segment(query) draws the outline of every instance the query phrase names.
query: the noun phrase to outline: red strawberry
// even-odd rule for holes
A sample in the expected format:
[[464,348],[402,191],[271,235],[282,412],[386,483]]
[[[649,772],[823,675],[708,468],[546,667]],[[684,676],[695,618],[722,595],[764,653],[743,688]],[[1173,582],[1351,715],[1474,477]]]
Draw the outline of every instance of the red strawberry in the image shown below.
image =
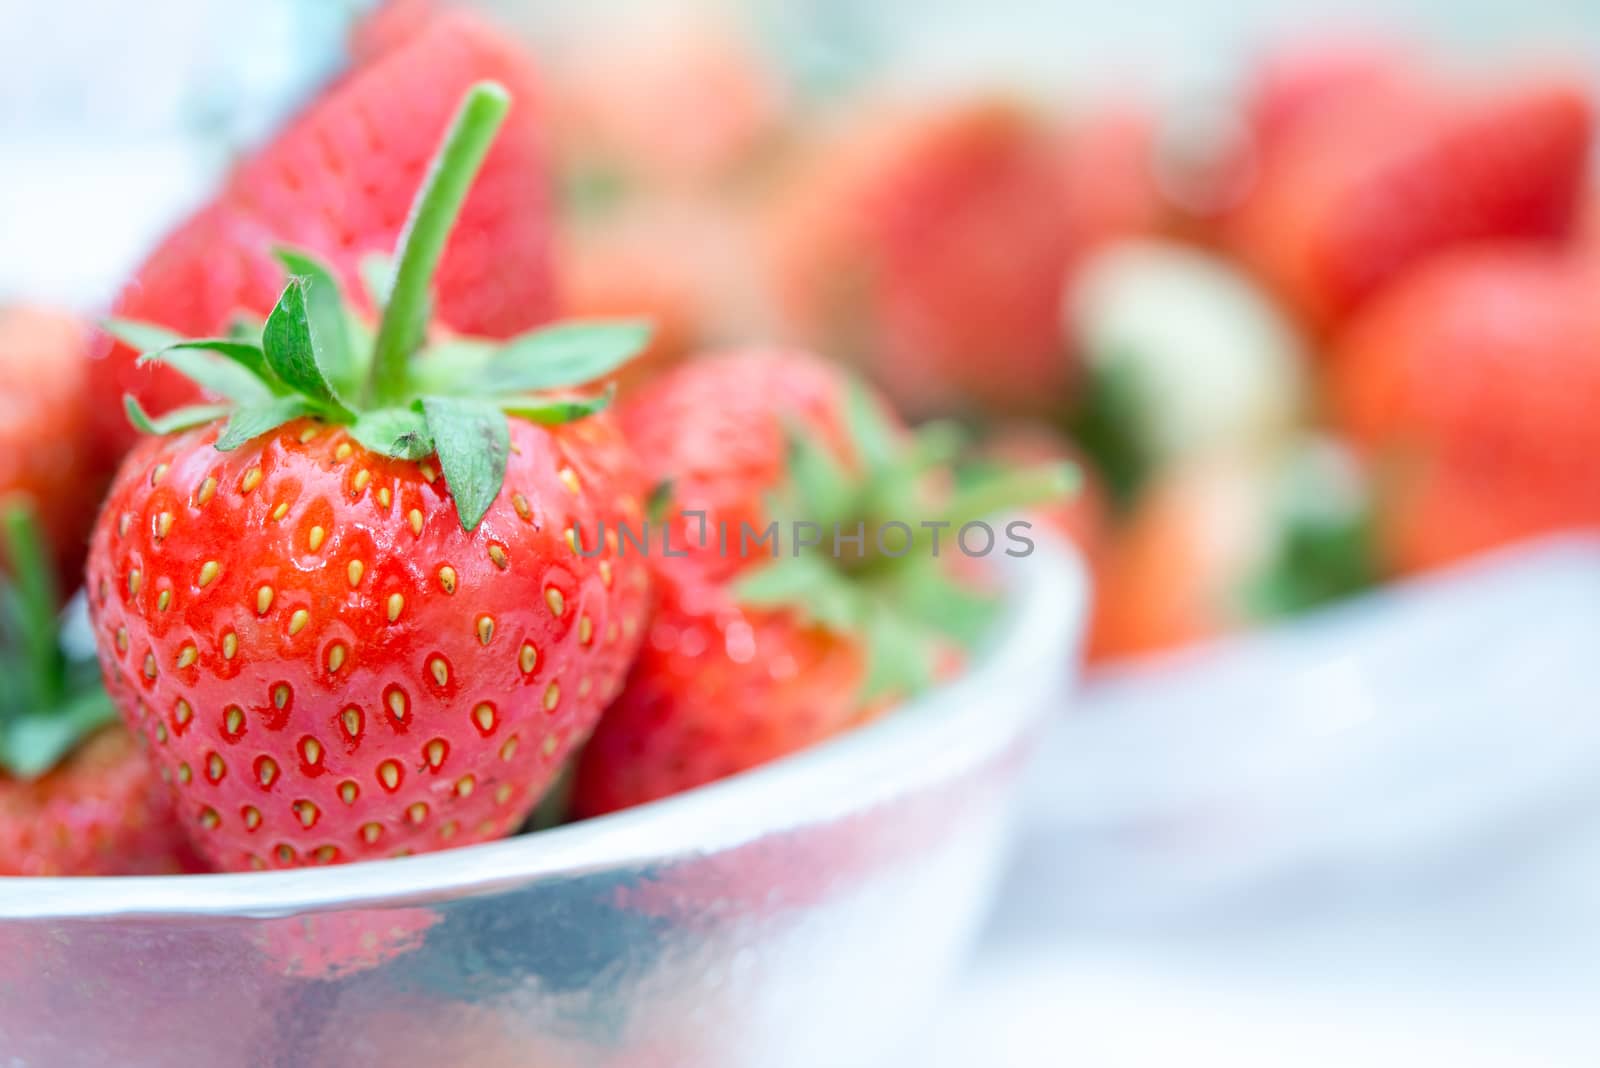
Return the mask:
[[[173,232],[141,267],[115,304],[116,316],[153,322],[184,334],[220,334],[241,311],[261,315],[271,309],[284,282],[283,270],[269,255],[273,241],[310,249],[327,258],[345,284],[354,283],[363,256],[391,248],[405,221],[411,197],[460,94],[476,79],[496,79],[509,87],[519,102],[511,124],[501,137],[466,205],[437,280],[438,315],[446,325],[467,333],[503,338],[549,319],[555,310],[549,256],[550,229],[538,87],[529,58],[499,32],[466,14],[454,12],[415,20],[418,29],[388,34],[367,63],[346,74],[263,148],[241,163],[212,203]],[[164,367],[134,367],[134,349],[105,342],[94,354],[107,362],[95,375],[99,445],[113,464],[132,442],[120,408],[122,393],[132,392],[152,410],[195,399],[196,387]]]
[[[592,815],[659,798],[758,765],[862,723],[954,663],[957,635],[940,633],[940,625],[959,631],[975,622],[974,596],[950,577],[957,523],[945,534],[943,559],[930,555],[926,545],[897,559],[830,540],[805,553],[780,529],[781,563],[752,541],[773,522],[793,518],[816,522],[831,537],[833,521],[847,534],[861,521],[869,541],[892,519],[915,525],[930,509],[918,455],[937,460],[936,438],[911,446],[898,429],[884,424],[881,402],[855,389],[838,369],[796,353],[748,352],[689,363],[644,388],[623,409],[624,430],[651,477],[670,486],[675,514],[665,521],[670,543],[681,557],[657,550],[650,561],[658,593],[650,631],[622,694],[607,712],[579,763],[572,804],[579,815]],[[1023,476],[1057,490],[1059,474],[1034,471]],[[948,514],[969,519],[958,496]]]
[[168,795],[130,733],[112,722],[116,714],[96,678],[92,658],[69,656],[58,635],[56,594],[49,557],[29,508],[11,504],[3,517],[10,574],[0,595],[4,610],[4,643],[0,650],[7,686],[0,704],[0,876],[106,875],[175,872],[192,866]]
[[[502,836],[521,824],[620,684],[637,638],[648,583],[641,563],[598,541],[600,527],[638,518],[640,481],[619,433],[591,399],[526,391],[567,388],[608,373],[643,341],[628,324],[553,327],[502,346],[452,335],[435,352],[415,352],[426,331],[427,284],[465,195],[509,104],[501,88],[477,85],[468,96],[415,206],[369,359],[326,269],[299,254],[282,254],[294,272],[257,345],[244,340],[173,342],[151,354],[238,401],[225,426],[214,408],[183,409],[152,422],[130,400],[130,412],[149,430],[164,431],[128,455],[95,528],[89,567],[91,609],[105,674],[125,719],[148,736],[156,763],[174,783],[198,849],[220,868],[321,863],[440,848]],[[123,324],[113,328],[136,340],[143,329]]]
[[58,567],[59,586],[67,592],[79,585],[87,537],[105,480],[102,469],[93,462],[87,430],[90,417],[88,401],[89,375],[84,359],[89,337],[82,323],[62,313],[27,307],[0,308],[0,499],[25,496],[41,522]]
[[195,868],[173,810],[171,798],[135,740],[120,724],[105,727],[75,748],[54,770],[31,782],[0,775],[0,876],[171,874]]
[[1390,559],[1401,571],[1433,566],[1513,539],[1569,526],[1600,524],[1600,490],[1589,473],[1600,439],[1593,413],[1600,402],[1600,368],[1593,356],[1600,339],[1600,310],[1592,296],[1600,285],[1600,266],[1571,254],[1526,247],[1468,251],[1438,260],[1393,289],[1354,320],[1334,350],[1330,387],[1337,423],[1377,463],[1385,493],[1385,525]]
[[776,239],[777,296],[791,331],[817,348],[849,355],[869,370],[900,403],[917,412],[983,406],[1009,411],[1049,411],[1060,405],[1073,375],[1062,349],[1058,319],[1061,286],[1072,252],[1061,153],[1051,133],[1024,111],[1004,102],[981,101],[927,113],[881,115],[862,121],[859,132],[823,146],[785,201]]
[[1582,88],[1566,80],[1527,81],[1492,92],[1460,93],[1423,88],[1359,94],[1304,119],[1261,162],[1260,176],[1231,224],[1231,238],[1241,257],[1279,289],[1314,328],[1325,331],[1429,254],[1466,242],[1512,238],[1556,240],[1568,235],[1574,223],[1591,143],[1592,109]]
[[1384,39],[1355,36],[1334,37],[1320,36],[1283,43],[1266,54],[1251,74],[1245,97],[1245,113],[1256,151],[1270,155],[1297,127],[1316,119],[1318,112],[1343,106],[1355,97],[1400,92],[1419,81],[1420,60],[1396,42]]

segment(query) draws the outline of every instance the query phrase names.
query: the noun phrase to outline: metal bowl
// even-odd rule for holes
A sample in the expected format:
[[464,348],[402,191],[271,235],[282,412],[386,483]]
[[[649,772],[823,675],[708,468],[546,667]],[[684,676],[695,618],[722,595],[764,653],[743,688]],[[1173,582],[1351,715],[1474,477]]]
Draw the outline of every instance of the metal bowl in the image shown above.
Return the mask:
[[290,872],[148,878],[0,879],[0,1064],[46,1068],[77,1065],[494,1066],[846,1066],[880,1064],[926,1015],[987,910],[1012,823],[1019,767],[1049,715],[1062,707],[1086,608],[1086,583],[1074,559],[1045,543],[1003,571],[1009,607],[990,648],[963,677],[875,724],[798,755],[663,802],[529,836],[425,856]]

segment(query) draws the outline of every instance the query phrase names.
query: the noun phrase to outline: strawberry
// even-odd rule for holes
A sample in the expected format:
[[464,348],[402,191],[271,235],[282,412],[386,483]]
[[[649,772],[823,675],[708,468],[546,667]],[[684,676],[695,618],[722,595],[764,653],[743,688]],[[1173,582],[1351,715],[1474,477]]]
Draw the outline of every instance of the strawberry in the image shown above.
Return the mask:
[[175,872],[192,866],[168,796],[131,734],[115,723],[115,712],[97,678],[92,658],[68,655],[57,629],[57,592],[35,518],[27,506],[11,504],[3,518],[12,577],[3,589],[5,643],[1,651],[8,686],[0,707],[0,876],[106,875]]
[[1099,663],[1181,647],[1313,607],[1367,587],[1374,579],[1366,495],[1353,460],[1330,443],[1313,439],[1276,452],[1234,451],[1193,457],[1169,469],[1145,490],[1105,556],[1089,640],[1089,659]]
[[1057,327],[1060,290],[1072,252],[1061,153],[1050,130],[1019,108],[1005,102],[983,100],[926,112],[870,116],[842,139],[824,144],[784,197],[773,251],[776,297],[790,333],[820,349],[848,356],[868,370],[903,407],[918,412],[980,407],[1009,412],[1053,411],[1064,399],[1072,377]]
[[149,738],[154,761],[178,791],[181,814],[200,852],[217,867],[294,866],[429,850],[502,836],[521,824],[623,680],[646,602],[647,577],[641,563],[598,541],[600,528],[638,515],[639,475],[600,398],[571,393],[571,387],[609,373],[645,340],[633,324],[566,324],[499,344],[455,335],[419,353],[427,334],[428,285],[456,216],[510,103],[504,89],[487,82],[470,90],[418,195],[384,298],[374,343],[342,306],[331,269],[298,252],[278,250],[292,275],[257,342],[241,338],[178,341],[144,324],[110,323],[109,328],[236,405],[181,408],[152,421],[131,396],[126,407],[149,437],[124,460],[92,536],[89,570],[91,612],[104,672],[124,719]]
[[[549,256],[550,229],[538,87],[529,57],[496,30],[465,13],[453,12],[404,22],[364,50],[368,60],[338,80],[270,142],[239,165],[212,202],[170,234],[136,273],[114,305],[115,316],[152,322],[186,334],[222,334],[240,313],[264,314],[273,307],[285,274],[268,252],[274,241],[310,249],[326,257],[344,283],[354,283],[364,256],[391,248],[406,219],[406,210],[457,98],[476,79],[493,79],[509,86],[519,102],[514,120],[499,141],[464,211],[437,280],[438,313],[444,324],[467,333],[503,338],[549,319],[555,311]],[[104,339],[94,353],[103,363],[95,375],[98,448],[113,466],[133,438],[121,413],[121,394],[131,392],[148,408],[161,409],[197,399],[196,386],[168,368],[135,364],[136,349]]]
[[[829,365],[795,352],[741,352],[689,363],[642,389],[621,411],[625,432],[651,478],[670,487],[676,512],[664,519],[666,540],[650,559],[657,595],[650,631],[621,695],[607,711],[578,765],[572,800],[577,815],[594,815],[675,793],[769,761],[865,722],[954,665],[983,612],[983,599],[954,568],[956,530],[993,510],[1055,497],[1065,482],[1060,468],[1028,471],[972,486],[946,502],[932,500],[949,433],[936,427],[910,440],[889,420],[881,402]],[[941,557],[928,550],[927,531],[890,533],[892,521],[916,530],[923,518],[948,521]],[[791,518],[811,523],[822,544],[803,552],[801,531],[780,529]],[[834,531],[865,533],[862,545],[831,539]],[[773,522],[776,542],[757,543]]]
[[1281,43],[1266,53],[1251,71],[1242,106],[1256,153],[1269,155],[1302,124],[1315,121],[1319,111],[1335,109],[1360,96],[1400,92],[1420,80],[1420,60],[1399,43],[1388,39],[1356,35],[1334,36],[1320,35]]
[[1355,94],[1304,117],[1260,163],[1259,177],[1230,224],[1230,239],[1242,258],[1283,294],[1314,329],[1325,332],[1415,264],[1435,252],[1466,242],[1505,239],[1556,241],[1568,235],[1574,225],[1591,143],[1592,108],[1582,88],[1570,81],[1549,78],[1525,81],[1491,91],[1463,92],[1421,87]]
[[1398,285],[1352,321],[1334,349],[1330,390],[1336,423],[1375,463],[1384,497],[1385,554],[1401,572],[1434,566],[1518,538],[1571,526],[1600,524],[1600,490],[1588,473],[1600,439],[1592,414],[1600,398],[1600,371],[1592,355],[1600,341],[1600,312],[1592,297],[1600,281],[1600,266],[1587,257],[1532,246],[1463,251],[1437,260]]
[[87,431],[90,416],[87,395],[89,376],[85,361],[88,333],[76,319],[62,313],[27,307],[0,308],[0,500],[25,496],[42,524],[58,568],[60,588],[68,591],[79,585],[87,537],[104,480],[92,457]]
[[1106,489],[1091,460],[1077,444],[1042,425],[1019,422],[999,425],[989,432],[982,443],[980,457],[983,464],[1004,470],[1053,463],[1066,463],[1082,473],[1083,485],[1074,495],[1031,510],[1032,517],[1077,546],[1092,569],[1107,547],[1111,531],[1110,503]]

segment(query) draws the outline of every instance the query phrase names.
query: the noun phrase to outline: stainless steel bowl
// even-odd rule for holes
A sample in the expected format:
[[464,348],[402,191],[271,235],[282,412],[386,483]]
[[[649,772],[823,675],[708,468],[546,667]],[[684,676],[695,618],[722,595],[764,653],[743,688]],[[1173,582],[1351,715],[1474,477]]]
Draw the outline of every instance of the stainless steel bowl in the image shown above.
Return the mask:
[[1005,570],[1009,607],[989,652],[963,677],[875,724],[811,751],[661,803],[531,836],[419,857],[292,872],[124,879],[0,879],[0,1064],[33,1068],[86,1065],[483,1066],[824,1066],[880,1065],[927,1013],[985,913],[1011,829],[1019,766],[1049,715],[1062,707],[1087,604],[1083,572],[1066,553],[1041,542],[1039,551]]

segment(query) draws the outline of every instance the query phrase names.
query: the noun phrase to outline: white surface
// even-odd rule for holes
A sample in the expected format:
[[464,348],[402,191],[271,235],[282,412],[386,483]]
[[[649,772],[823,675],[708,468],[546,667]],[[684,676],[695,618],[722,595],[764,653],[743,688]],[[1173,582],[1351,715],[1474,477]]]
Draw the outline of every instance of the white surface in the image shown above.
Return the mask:
[[909,1065],[1115,1068],[1150,1065],[1432,1065],[1576,1068],[1600,1063],[1600,1032],[1592,1015],[1600,978],[1600,543],[1552,543],[1343,608],[1273,634],[1182,657],[1163,668],[1100,683],[1058,728],[1032,782],[1030,821],[1006,892],[973,967]]

